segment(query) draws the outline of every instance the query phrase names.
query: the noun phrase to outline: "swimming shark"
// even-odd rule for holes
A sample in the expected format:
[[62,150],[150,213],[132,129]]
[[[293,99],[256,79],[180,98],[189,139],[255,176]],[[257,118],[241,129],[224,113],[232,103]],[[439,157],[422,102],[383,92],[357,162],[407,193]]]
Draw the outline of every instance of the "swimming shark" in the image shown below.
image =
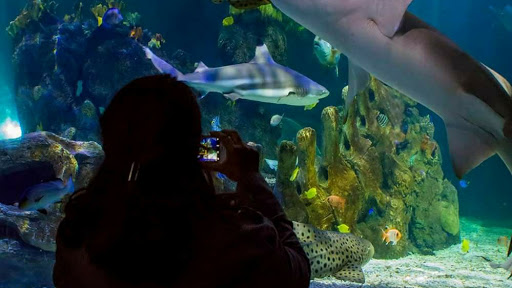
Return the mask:
[[438,31],[407,11],[412,0],[272,0],[273,4],[283,12],[315,34],[327,41],[349,58],[349,91],[345,106],[349,108],[356,94],[366,89],[369,81],[370,74],[437,113],[444,121],[447,129],[449,148],[455,173],[459,178],[497,152],[512,173],[512,99],[507,90],[511,86],[502,76],[499,80],[492,71],[463,51],[453,42]]
[[339,280],[361,283],[365,283],[365,277],[361,267],[371,260],[374,254],[374,246],[368,241],[349,233],[340,233],[332,231],[326,231],[317,229],[310,225],[297,222],[293,222],[293,229],[309,259],[311,268],[311,278],[321,278],[329,276],[333,276]]
[[238,99],[244,99],[268,103],[283,104],[297,106],[307,106],[317,104],[320,99],[329,96],[329,91],[324,87],[303,75],[274,61],[271,56],[266,45],[257,46],[254,59],[248,63],[232,65],[216,68],[210,68],[200,62],[195,72],[185,75],[157,56],[148,47],[143,47],[147,57],[160,72],[170,74],[200,93],[202,97],[210,92],[217,92],[234,101]]

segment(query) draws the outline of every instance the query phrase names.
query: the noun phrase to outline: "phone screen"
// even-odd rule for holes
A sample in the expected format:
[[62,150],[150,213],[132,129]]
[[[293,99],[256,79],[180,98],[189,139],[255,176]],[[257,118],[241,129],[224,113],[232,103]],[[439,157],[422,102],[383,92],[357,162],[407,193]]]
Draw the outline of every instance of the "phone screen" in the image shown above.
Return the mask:
[[218,138],[212,137],[205,137],[200,141],[200,146],[198,158],[201,162],[214,162],[219,161],[220,157],[220,141]]

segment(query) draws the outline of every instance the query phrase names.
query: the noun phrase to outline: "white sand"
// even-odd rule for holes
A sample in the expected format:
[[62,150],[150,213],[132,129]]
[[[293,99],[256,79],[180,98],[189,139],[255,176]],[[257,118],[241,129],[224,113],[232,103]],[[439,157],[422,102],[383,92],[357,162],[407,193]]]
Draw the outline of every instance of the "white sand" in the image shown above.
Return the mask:
[[498,237],[512,235],[512,229],[489,227],[483,227],[472,221],[461,219],[461,238],[470,240],[470,249],[468,253],[462,253],[460,245],[455,245],[444,250],[438,251],[435,256],[411,255],[401,259],[393,260],[371,260],[363,269],[366,276],[366,283],[362,285],[339,281],[333,278],[319,279],[312,281],[311,287],[410,287],[475,287],[512,288],[512,278],[507,280],[510,273],[502,269],[492,269],[487,262],[479,256],[484,256],[500,263],[506,259],[507,247],[498,247],[497,242]]

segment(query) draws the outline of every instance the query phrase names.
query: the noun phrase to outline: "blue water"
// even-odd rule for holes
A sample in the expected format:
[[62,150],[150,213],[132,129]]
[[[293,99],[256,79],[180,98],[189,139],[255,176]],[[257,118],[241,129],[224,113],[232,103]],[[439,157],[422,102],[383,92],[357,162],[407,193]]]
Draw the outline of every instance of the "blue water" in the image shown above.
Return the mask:
[[[507,30],[489,10],[490,5],[501,7],[511,0],[415,0],[409,10],[437,28],[477,59],[497,71],[508,79],[512,79],[512,32]],[[130,10],[139,12],[142,16],[142,27],[163,34],[167,41],[163,49],[170,55],[177,49],[184,50],[211,67],[231,64],[222,62],[217,46],[222,20],[228,13],[227,5],[216,5],[207,0],[165,1],[149,0],[143,1],[125,0]],[[425,108],[419,108],[423,115],[429,114],[436,128],[435,138],[440,145],[443,161],[443,172],[459,191],[460,211],[461,216],[475,218],[505,226],[512,227],[510,212],[512,205],[512,177],[502,161],[496,156],[489,159],[468,174],[465,178],[469,184],[466,188],[461,187],[452,169],[444,125],[439,117]],[[340,77],[336,78],[334,74],[322,67],[314,57],[309,57],[312,53],[312,36],[305,39],[289,38],[287,63],[283,63],[327,87],[331,92],[331,96],[321,101],[313,111],[306,111],[301,107],[274,105],[264,106],[272,114],[285,114],[293,117],[303,126],[310,126],[321,132],[320,114],[323,108],[332,105],[340,105],[341,90],[347,83],[347,60],[343,56],[339,64]],[[52,254],[22,247],[26,253],[18,254],[9,261],[0,251],[0,287],[51,287],[51,282],[49,277]],[[21,0],[0,0],[0,124],[8,117],[17,118],[13,98],[15,82],[11,58],[13,49],[10,37],[3,30],[18,14],[25,2]],[[2,282],[2,271],[5,267],[26,276],[23,281]],[[59,0],[58,15],[69,14],[75,1]],[[83,1],[86,7],[94,1]],[[216,94],[207,97],[221,97]],[[249,119],[242,119],[239,121],[252,121]]]

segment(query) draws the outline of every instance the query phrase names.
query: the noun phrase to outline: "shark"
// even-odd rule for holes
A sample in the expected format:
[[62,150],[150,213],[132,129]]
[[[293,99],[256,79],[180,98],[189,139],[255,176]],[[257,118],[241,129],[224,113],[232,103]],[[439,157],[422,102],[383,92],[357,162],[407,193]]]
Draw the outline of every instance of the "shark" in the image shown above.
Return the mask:
[[317,229],[310,225],[297,222],[293,222],[293,229],[299,240],[309,260],[311,268],[311,278],[323,278],[328,276],[332,276],[339,280],[360,283],[365,283],[365,278],[362,267],[370,261],[374,254],[374,248],[371,242],[362,238],[349,233],[342,233],[331,231],[326,231]]
[[345,106],[349,108],[356,95],[367,88],[370,75],[424,105],[442,118],[446,126],[451,157],[455,174],[460,178],[491,156],[498,153],[512,174],[512,103],[510,83],[496,72],[474,59],[441,33],[408,11],[411,0],[272,0],[273,4],[294,20],[344,53],[349,61],[349,88]]
[[168,63],[154,54],[149,48],[143,47],[147,57],[151,60],[156,69],[160,72],[169,74],[186,84],[200,93],[201,98],[211,92],[217,92],[234,101],[238,99],[244,99],[261,102],[297,106],[312,106],[317,104],[319,100],[328,96],[329,92],[326,88],[305,76],[289,68],[276,63],[272,58],[266,45],[264,44],[256,48],[254,59],[248,63],[237,64],[215,68],[210,68],[201,62],[193,73],[183,74]]

